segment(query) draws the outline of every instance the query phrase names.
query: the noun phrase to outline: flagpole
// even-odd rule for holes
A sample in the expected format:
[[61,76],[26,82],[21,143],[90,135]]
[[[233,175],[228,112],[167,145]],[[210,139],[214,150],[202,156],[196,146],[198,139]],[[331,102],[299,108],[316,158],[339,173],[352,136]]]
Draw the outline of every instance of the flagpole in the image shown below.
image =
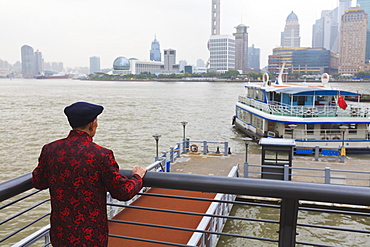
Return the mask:
[[339,95],[339,91],[337,91],[336,103],[336,107],[335,110],[336,108],[335,112],[335,116],[338,116],[338,111],[337,113],[338,109],[338,103]]

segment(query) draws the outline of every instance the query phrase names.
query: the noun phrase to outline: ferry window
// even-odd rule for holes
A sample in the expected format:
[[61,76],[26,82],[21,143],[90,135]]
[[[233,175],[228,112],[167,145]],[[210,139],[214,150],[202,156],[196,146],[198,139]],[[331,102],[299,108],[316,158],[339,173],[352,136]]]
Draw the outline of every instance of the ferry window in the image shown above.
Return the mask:
[[312,124],[307,124],[306,126],[307,130],[307,134],[312,135],[314,134],[314,125]]
[[255,92],[255,99],[259,100],[260,99],[259,92],[257,89]]
[[349,130],[349,134],[357,134],[357,124],[349,124],[348,128]]
[[291,136],[292,132],[292,129],[288,126],[291,124],[285,124],[285,132],[286,134],[290,134]]
[[305,103],[305,96],[298,96],[298,105],[304,105]]
[[274,100],[278,102],[282,101],[281,100],[281,94],[279,93],[274,93]]
[[330,134],[328,133],[335,134],[339,134],[340,132],[339,124],[321,124],[321,129],[320,133],[323,134],[327,133]]

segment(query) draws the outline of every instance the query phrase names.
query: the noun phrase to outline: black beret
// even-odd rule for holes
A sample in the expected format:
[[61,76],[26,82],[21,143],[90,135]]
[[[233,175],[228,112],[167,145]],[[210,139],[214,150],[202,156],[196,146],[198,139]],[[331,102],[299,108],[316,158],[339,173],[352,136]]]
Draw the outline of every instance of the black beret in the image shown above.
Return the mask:
[[69,123],[72,128],[81,127],[86,125],[92,122],[98,115],[102,113],[103,109],[104,109],[103,106],[93,104],[85,102],[77,102],[67,107],[63,110],[68,119]]

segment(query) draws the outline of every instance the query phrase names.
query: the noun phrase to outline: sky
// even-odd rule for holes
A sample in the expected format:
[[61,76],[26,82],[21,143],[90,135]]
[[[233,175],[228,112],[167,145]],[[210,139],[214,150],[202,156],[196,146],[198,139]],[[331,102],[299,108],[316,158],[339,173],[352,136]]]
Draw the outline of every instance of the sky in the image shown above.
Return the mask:
[[[149,54],[151,43],[155,36],[160,43],[163,57],[163,49],[177,49],[177,61],[186,60],[188,64],[196,65],[196,59],[202,59],[207,62],[209,55],[207,45],[211,32],[211,0],[106,0],[102,1],[92,0],[0,0],[1,13],[0,18],[0,59],[5,60],[12,64],[21,60],[20,48],[26,44],[42,52],[45,62],[63,62],[65,67],[89,67],[89,56],[100,56],[101,68],[111,68],[115,58],[121,56],[143,60],[149,60]],[[293,11],[297,14],[300,26],[301,46],[311,47],[312,26],[321,15],[321,11],[334,9],[339,4],[337,0],[221,0],[221,34],[233,34],[237,25],[242,24],[249,26],[249,44],[261,49],[261,68],[267,65],[268,55],[272,54],[272,49],[280,45],[280,34],[284,29],[286,18]],[[352,0],[354,6],[357,0]]]

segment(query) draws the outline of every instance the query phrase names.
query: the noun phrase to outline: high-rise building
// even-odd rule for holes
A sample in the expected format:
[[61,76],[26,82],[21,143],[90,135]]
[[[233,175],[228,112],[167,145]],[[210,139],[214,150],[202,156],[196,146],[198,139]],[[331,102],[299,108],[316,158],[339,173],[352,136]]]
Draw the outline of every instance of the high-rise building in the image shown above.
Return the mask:
[[209,42],[210,60],[209,71],[225,72],[231,69],[235,69],[235,40],[233,36],[229,35],[211,35]]
[[339,53],[340,47],[340,33],[341,17],[345,12],[345,10],[350,8],[353,0],[340,0],[338,7],[332,10],[324,10],[321,14],[321,18],[317,20],[313,26],[312,39],[312,48],[324,48],[333,52]]
[[[365,59],[367,60],[365,61],[370,61],[370,18],[368,18],[367,35],[366,53]],[[365,13],[370,14],[370,0],[357,0],[357,5],[363,9],[364,9]]]
[[94,57],[90,57],[90,74],[94,74],[95,72],[99,72],[101,71],[100,66],[100,57],[92,56]]
[[44,71],[44,61],[42,55],[42,53],[37,50],[34,54],[35,60],[35,65],[34,69],[35,69],[34,71],[35,75],[41,75]]
[[241,24],[236,27],[236,33],[233,34],[235,38],[235,69],[238,70],[242,71],[242,73],[247,73],[248,65],[248,34],[247,30],[248,26]]
[[27,45],[25,45],[21,47],[21,51],[22,69],[22,76],[26,78],[31,78],[35,76],[35,56],[33,48]]
[[339,32],[338,27],[337,14],[338,8],[332,10],[326,10],[322,11],[321,16],[316,22],[313,26],[312,39],[312,48],[324,48],[331,51],[338,53],[339,51],[338,42]]
[[352,7],[354,8],[347,9],[342,17],[340,37],[340,54],[339,69],[339,73],[346,74],[351,74],[359,72],[359,67],[365,64],[366,43],[367,35],[367,31],[368,15],[364,11],[364,10],[358,7]]
[[161,54],[159,41],[158,41],[155,36],[154,42],[153,40],[151,44],[150,56],[150,60],[152,61],[156,61],[160,62],[161,60]]
[[197,59],[197,67],[205,67],[205,64],[204,60],[200,59]]
[[300,27],[298,18],[296,14],[292,11],[288,16],[286,20],[286,23],[284,31],[281,35],[281,46],[284,47],[300,47]]
[[[370,0],[357,0],[357,6],[358,6],[364,10],[366,14],[368,14],[369,16],[370,12]],[[368,29],[370,29],[370,17],[368,20]]]
[[254,47],[254,44],[252,44],[252,46],[248,48],[248,68],[252,69],[256,69],[259,70],[260,68],[260,49]]
[[179,67],[180,66],[176,65],[176,50],[172,49],[165,49],[164,52],[164,72],[167,73],[175,73],[179,72]]
[[212,5],[211,10],[212,8],[211,25],[212,29],[211,30],[211,35],[220,35],[220,0],[212,0]]
[[338,33],[340,33],[342,16],[345,12],[347,9],[351,8],[352,2],[352,0],[339,0],[339,5],[337,14],[338,26]]
[[187,66],[187,61],[185,60],[180,60],[179,63],[179,72],[184,72],[185,70],[185,66]]

